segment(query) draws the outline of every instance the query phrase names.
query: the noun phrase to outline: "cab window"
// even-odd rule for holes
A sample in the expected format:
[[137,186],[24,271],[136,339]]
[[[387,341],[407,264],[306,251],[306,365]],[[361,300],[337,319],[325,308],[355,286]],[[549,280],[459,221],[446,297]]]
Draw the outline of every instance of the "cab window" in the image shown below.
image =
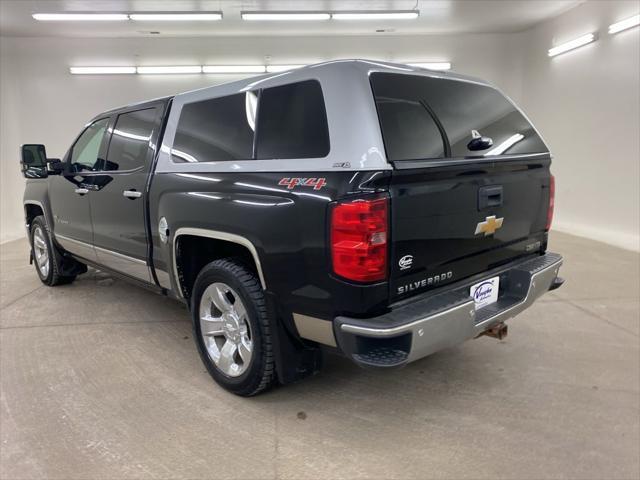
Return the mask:
[[99,165],[100,170],[111,171],[124,171],[137,169],[145,165],[149,151],[149,145],[155,124],[156,108],[150,108],[130,112],[119,115],[112,133],[106,160]]
[[72,148],[70,159],[70,163],[71,171],[78,172],[87,170],[91,171],[95,171],[99,160],[98,155],[109,121],[108,117],[95,122],[85,129]]

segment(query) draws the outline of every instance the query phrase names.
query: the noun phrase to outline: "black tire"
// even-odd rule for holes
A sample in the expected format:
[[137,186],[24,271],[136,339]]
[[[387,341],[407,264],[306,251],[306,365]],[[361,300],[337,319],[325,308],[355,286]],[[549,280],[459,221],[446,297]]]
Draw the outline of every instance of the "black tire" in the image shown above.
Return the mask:
[[[76,277],[76,275],[62,275],[61,270],[61,266],[63,262],[62,254],[52,242],[50,230],[43,216],[37,216],[32,220],[30,233],[31,253],[38,276],[43,283],[48,286],[56,286],[71,283]],[[34,239],[36,232],[40,232],[41,237],[44,241],[44,246],[47,250],[49,267],[45,274],[39,266]]]
[[[196,278],[191,298],[191,308],[194,337],[201,358],[212,378],[222,387],[235,394],[242,396],[250,396],[255,395],[271,387],[275,381],[275,372],[270,320],[262,287],[256,275],[240,263],[232,259],[220,259],[210,263],[203,268]],[[200,305],[205,290],[214,283],[225,283],[238,294],[247,312],[246,318],[251,334],[252,352],[250,361],[244,373],[238,376],[229,376],[217,367],[207,350],[200,326]]]

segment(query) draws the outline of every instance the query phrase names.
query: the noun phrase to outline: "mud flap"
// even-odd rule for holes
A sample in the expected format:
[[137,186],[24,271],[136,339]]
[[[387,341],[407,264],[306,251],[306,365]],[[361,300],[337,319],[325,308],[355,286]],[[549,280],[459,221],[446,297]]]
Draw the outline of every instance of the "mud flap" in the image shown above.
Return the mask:
[[74,276],[86,273],[88,269],[86,265],[77,261],[73,258],[67,253],[62,253],[64,254],[54,256],[58,262],[58,270],[61,276]]
[[322,365],[322,351],[318,348],[313,348],[306,346],[290,332],[292,330],[285,325],[285,320],[286,316],[277,308],[277,304],[269,293],[267,297],[268,308],[272,318],[277,319],[272,332],[273,348],[277,376],[280,383],[285,384],[295,382],[318,372]]

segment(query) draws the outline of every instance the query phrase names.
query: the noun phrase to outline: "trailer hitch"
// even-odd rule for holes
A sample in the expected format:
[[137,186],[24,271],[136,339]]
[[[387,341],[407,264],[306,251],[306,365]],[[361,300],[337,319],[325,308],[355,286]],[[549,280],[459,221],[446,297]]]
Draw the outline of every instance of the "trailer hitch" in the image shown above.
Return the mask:
[[504,323],[499,323],[482,332],[477,338],[483,336],[488,336],[493,338],[497,338],[498,340],[502,340],[507,337],[508,331],[508,326]]

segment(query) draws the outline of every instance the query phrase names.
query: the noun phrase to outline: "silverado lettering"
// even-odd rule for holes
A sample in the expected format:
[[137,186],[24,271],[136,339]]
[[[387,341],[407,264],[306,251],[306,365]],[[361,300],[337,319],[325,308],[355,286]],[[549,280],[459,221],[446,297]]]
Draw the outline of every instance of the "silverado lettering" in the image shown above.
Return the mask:
[[398,287],[398,293],[399,295],[416,290],[422,288],[440,283],[441,281],[450,280],[453,276],[453,272],[450,271],[439,275],[435,275],[431,277],[426,278]]

